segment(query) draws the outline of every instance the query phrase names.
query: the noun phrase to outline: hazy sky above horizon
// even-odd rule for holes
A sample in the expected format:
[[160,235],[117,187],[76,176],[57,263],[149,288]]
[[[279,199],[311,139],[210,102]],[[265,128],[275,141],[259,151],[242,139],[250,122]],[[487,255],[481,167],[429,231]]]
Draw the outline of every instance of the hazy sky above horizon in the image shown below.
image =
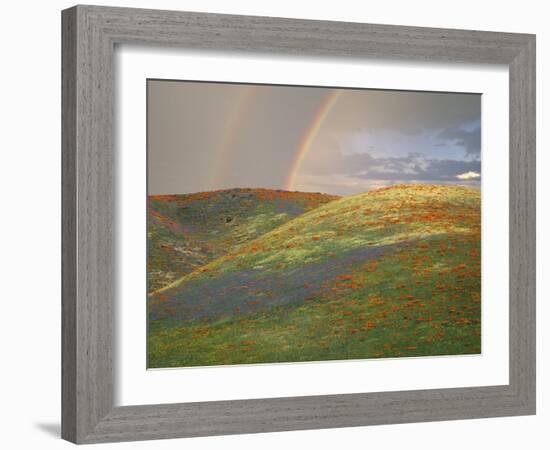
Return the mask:
[[481,95],[465,94],[260,85],[154,80],[148,80],[148,194],[177,194],[240,187],[283,189],[349,195],[392,184],[409,182],[479,185],[481,178]]

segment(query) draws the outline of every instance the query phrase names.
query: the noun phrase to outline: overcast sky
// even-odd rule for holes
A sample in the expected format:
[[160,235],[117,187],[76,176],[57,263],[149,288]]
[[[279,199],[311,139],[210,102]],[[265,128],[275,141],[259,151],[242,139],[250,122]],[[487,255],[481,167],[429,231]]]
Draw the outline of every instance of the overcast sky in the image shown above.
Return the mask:
[[[459,94],[347,89],[335,94],[334,89],[323,88],[160,81],[148,80],[148,194],[177,194],[238,187],[262,187],[349,195],[392,184],[405,182],[479,184],[481,179],[480,145],[481,96],[476,94]],[[297,162],[297,155],[301,150],[304,157]]]

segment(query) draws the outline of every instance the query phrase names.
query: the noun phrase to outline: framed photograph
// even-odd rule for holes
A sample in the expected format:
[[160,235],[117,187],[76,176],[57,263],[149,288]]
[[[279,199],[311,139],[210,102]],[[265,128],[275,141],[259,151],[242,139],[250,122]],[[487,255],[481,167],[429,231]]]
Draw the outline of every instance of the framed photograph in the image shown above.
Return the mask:
[[535,39],[533,35],[75,5],[62,13],[63,35],[63,299],[62,436],[70,442],[85,443],[170,438],[535,414]]
[[472,354],[481,354],[481,94],[341,89],[304,86],[253,85],[148,79],[148,160],[147,251],[148,299],[147,368]]

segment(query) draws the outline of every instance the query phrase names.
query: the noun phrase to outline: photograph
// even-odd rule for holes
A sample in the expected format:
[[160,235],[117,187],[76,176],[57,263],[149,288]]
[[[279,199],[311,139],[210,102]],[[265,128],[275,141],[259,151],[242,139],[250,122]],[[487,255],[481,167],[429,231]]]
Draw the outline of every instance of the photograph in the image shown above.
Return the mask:
[[330,87],[270,85],[147,79],[147,367],[151,369],[182,367],[481,354],[481,94],[471,93],[427,92]]

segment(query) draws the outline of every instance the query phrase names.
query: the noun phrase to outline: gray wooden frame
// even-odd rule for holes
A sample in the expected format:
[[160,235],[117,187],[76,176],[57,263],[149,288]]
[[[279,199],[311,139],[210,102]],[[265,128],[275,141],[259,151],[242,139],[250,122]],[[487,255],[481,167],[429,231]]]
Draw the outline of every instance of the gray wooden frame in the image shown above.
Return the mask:
[[[62,186],[63,226],[62,267],[62,438],[78,443],[87,443],[323,428],[535,414],[535,39],[533,35],[320,21],[87,6],[76,6],[62,12]],[[113,187],[113,46],[120,43],[133,43],[201,49],[360,58],[370,57],[430,61],[505,64],[509,67],[510,95],[510,375],[509,384],[498,386],[227,401],[114,407],[112,355],[114,298],[113,225],[114,206]]]

